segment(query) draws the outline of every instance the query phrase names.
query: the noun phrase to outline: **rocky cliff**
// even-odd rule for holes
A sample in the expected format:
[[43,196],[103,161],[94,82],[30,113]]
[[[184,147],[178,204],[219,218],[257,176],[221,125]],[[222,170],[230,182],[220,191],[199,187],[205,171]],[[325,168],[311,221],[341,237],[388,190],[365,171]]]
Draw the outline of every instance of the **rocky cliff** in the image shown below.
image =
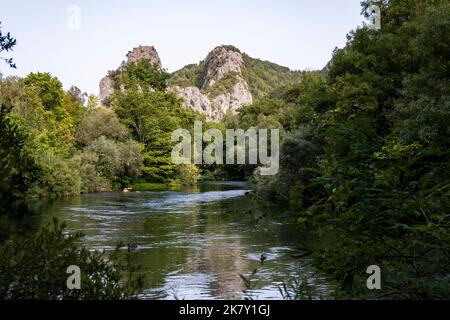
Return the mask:
[[[183,99],[185,106],[204,114],[209,120],[220,121],[227,112],[236,112],[240,107],[252,104],[253,100],[269,92],[278,86],[298,80],[301,72],[293,71],[270,62],[258,60],[250,57],[233,46],[218,46],[208,54],[206,58],[198,64],[189,65],[173,73],[169,81],[168,91],[173,92]],[[134,49],[127,54],[127,60],[118,71],[128,64],[132,64],[144,59],[161,68],[161,61],[155,47],[141,46]],[[100,99],[103,103],[113,92],[115,87],[111,77],[107,76],[100,81]]]
[[[146,60],[160,69],[162,68],[161,60],[156,49],[152,46],[139,46],[128,52],[127,56],[127,61],[122,62],[122,65],[114,72],[118,72],[127,65],[136,63],[142,60]],[[100,80],[99,87],[99,97],[100,103],[105,103],[108,98],[113,94],[115,85],[113,80],[111,76],[108,75]]]
[[205,114],[209,120],[219,120],[228,112],[234,112],[242,106],[252,104],[253,98],[248,85],[244,79],[242,73],[242,67],[244,63],[241,53],[222,46],[214,49],[200,65],[201,70],[197,76],[199,78],[196,84],[186,86],[178,85],[173,81],[174,85],[168,89],[174,92],[184,99],[185,105],[195,110]]
[[198,64],[189,65],[173,73],[170,82],[170,89],[184,99],[185,104],[189,107],[203,113],[211,120],[220,120],[228,111],[233,112],[243,106],[252,104],[253,100],[261,97],[279,87],[299,80],[302,73],[298,71],[294,71],[271,62],[259,60],[251,57],[232,46],[227,45],[217,47],[202,61]]
[[127,63],[130,64],[136,63],[140,61],[141,60],[146,60],[150,62],[151,64],[155,65],[159,68],[162,68],[162,66],[160,58],[157,51],[156,50],[153,46],[140,46],[136,48],[135,48],[131,51],[128,52],[127,57]]

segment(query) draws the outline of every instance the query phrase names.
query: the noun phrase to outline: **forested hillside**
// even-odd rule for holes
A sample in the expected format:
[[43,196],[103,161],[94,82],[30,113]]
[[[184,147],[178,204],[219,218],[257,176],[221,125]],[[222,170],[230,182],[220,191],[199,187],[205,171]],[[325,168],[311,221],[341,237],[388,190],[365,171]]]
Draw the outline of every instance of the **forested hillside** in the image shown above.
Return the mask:
[[[224,47],[235,52],[242,54],[243,60],[242,74],[244,79],[249,85],[250,91],[254,98],[260,98],[279,87],[285,85],[298,81],[302,75],[302,71],[293,71],[286,67],[281,66],[271,62],[250,57],[247,53],[242,53],[238,48],[228,45]],[[176,85],[185,87],[194,86],[201,88],[205,80],[206,68],[207,59],[197,64],[188,65],[181,69],[172,73],[169,82],[172,85]],[[224,91],[232,86],[232,76],[229,80],[231,85],[224,84]]]

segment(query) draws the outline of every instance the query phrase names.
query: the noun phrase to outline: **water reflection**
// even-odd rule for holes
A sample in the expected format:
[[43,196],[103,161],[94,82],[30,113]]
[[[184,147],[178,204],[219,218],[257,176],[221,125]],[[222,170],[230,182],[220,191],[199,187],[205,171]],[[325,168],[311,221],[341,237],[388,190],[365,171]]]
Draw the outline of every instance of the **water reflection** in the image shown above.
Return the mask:
[[[292,256],[301,233],[277,215],[261,211],[245,195],[248,191],[244,184],[238,183],[212,183],[190,188],[180,191],[92,194],[51,203],[45,208],[42,222],[56,215],[67,222],[69,230],[82,231],[87,235],[83,240],[85,245],[92,249],[113,249],[118,242],[137,244],[136,257],[146,275],[146,289],[140,296],[151,299],[241,299],[245,288],[238,274],[248,274],[258,267],[256,287],[253,293],[255,298],[264,299],[281,299],[277,285],[291,277],[299,277],[314,270],[304,267]],[[325,292],[327,287],[322,280],[316,278],[315,286]],[[263,252],[268,258],[262,267],[259,258]]]

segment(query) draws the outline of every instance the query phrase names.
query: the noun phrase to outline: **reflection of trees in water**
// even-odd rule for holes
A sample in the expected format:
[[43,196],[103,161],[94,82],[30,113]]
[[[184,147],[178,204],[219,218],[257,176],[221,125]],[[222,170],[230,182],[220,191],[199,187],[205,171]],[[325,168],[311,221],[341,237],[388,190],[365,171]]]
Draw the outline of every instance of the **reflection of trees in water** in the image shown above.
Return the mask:
[[[62,220],[66,220],[70,230],[82,231],[88,236],[83,240],[90,248],[114,247],[119,241],[138,244],[138,250],[133,253],[137,263],[141,265],[146,277],[145,287],[150,289],[158,297],[173,297],[172,286],[178,286],[181,292],[178,298],[189,298],[189,294],[198,294],[194,286],[203,293],[216,297],[233,299],[242,298],[242,292],[245,288],[238,274],[247,274],[260,266],[259,257],[261,253],[269,252],[273,248],[291,243],[294,234],[287,232],[285,224],[274,223],[270,214],[266,214],[268,210],[259,208],[246,197],[241,197],[205,203],[188,203],[184,208],[177,203],[173,208],[166,206],[167,193],[133,193],[127,194],[113,193],[107,194],[84,195],[48,204],[41,210],[47,214],[43,220],[49,220],[50,216],[57,216]],[[258,274],[258,288],[270,285],[274,279],[272,273],[288,272],[287,265],[278,259],[267,262]],[[189,193],[212,191],[204,186],[191,188]],[[159,204],[159,200],[164,204],[164,208],[141,206],[148,202]],[[214,186],[213,191],[219,191],[223,186]]]
[[196,232],[205,238],[199,242],[200,246],[189,250],[189,254],[186,260],[186,272],[208,274],[213,275],[213,278],[209,284],[212,296],[228,299],[233,299],[240,298],[243,289],[239,274],[248,270],[249,264],[248,260],[244,258],[244,252],[242,248],[246,246],[241,242],[241,236],[228,228],[225,224],[221,224],[216,220],[217,214],[212,213],[208,214],[208,210],[215,211],[213,206],[198,206],[192,216],[197,216]]
[[[261,211],[252,210],[248,200],[244,198],[235,199],[205,204],[189,208],[189,214],[174,214],[170,213],[151,216],[145,220],[145,232],[152,235],[152,242],[158,244],[158,248],[147,250],[141,253],[141,262],[152,278],[149,287],[163,287],[167,281],[171,282],[169,274],[186,275],[207,275],[212,277],[205,277],[205,285],[209,288],[211,296],[229,299],[237,299],[242,298],[242,292],[245,288],[239,274],[245,274],[260,266],[258,258],[250,259],[248,254],[253,250],[255,246],[268,250],[273,246],[281,246],[288,235],[283,235],[285,230],[281,230],[282,225],[273,225],[270,219],[264,219],[254,222],[262,215]],[[257,282],[261,285],[268,285],[273,281],[270,277]],[[280,264],[275,268],[284,268]]]
[[220,244],[215,245],[213,241],[197,250],[191,249],[186,260],[186,272],[208,274],[214,275],[209,285],[212,296],[227,299],[236,299],[241,297],[243,288],[242,282],[238,274],[246,272],[249,268],[249,260],[243,257],[243,251],[240,246],[241,244],[239,239],[235,239],[227,243],[226,248]]

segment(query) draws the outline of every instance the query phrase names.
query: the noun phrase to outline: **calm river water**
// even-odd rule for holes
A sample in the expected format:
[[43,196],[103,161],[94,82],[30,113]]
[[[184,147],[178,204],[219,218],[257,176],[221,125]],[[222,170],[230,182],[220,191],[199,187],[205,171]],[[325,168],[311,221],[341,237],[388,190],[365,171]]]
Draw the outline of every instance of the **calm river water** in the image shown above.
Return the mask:
[[[90,194],[49,203],[41,210],[40,223],[44,223],[54,216],[66,221],[70,231],[81,231],[86,235],[82,243],[92,250],[114,249],[118,242],[137,244],[137,249],[134,254],[146,277],[146,289],[140,297],[150,299],[242,299],[248,297],[255,299],[281,299],[280,284],[314,274],[314,269],[295,257],[297,245],[302,243],[301,232],[280,212],[264,212],[255,205],[247,195],[246,184],[235,182],[205,183],[198,186],[177,191]],[[315,274],[311,283],[322,295],[328,291],[325,281]],[[249,275],[257,268],[252,290],[248,291],[239,275]],[[268,258],[262,266],[260,262],[261,253]]]

